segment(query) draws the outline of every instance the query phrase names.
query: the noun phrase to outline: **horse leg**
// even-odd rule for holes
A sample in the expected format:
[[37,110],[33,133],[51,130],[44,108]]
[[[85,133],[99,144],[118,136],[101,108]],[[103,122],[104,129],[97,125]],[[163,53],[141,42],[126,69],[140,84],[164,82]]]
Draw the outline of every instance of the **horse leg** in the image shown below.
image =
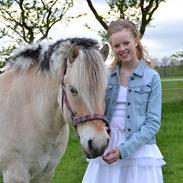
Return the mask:
[[18,160],[15,160],[9,164],[8,163],[5,169],[3,169],[3,177],[4,183],[29,183],[29,175],[27,170],[26,172],[26,168],[22,162]]
[[42,175],[38,175],[31,183],[49,183],[49,182],[53,175],[56,167],[59,161],[63,156],[67,146],[69,138],[69,125],[66,123],[65,123],[60,131],[60,132],[56,140],[55,144],[55,148],[53,150],[52,157],[51,155],[51,160],[48,164],[47,166],[41,174]]
[[47,171],[38,176],[29,183],[49,183],[50,179],[51,180],[54,170],[50,171]]

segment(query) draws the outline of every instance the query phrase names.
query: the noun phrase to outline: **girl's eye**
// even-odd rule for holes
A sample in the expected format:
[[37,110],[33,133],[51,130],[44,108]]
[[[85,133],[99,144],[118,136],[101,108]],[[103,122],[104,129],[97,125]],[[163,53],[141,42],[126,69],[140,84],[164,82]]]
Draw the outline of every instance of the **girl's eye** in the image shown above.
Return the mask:
[[121,45],[118,44],[114,45],[114,48],[119,48],[120,46]]
[[71,93],[75,95],[79,93],[78,92],[76,89],[77,88],[75,88],[71,85],[69,85],[69,89]]
[[123,43],[125,44],[123,45],[127,45],[131,42],[127,41]]

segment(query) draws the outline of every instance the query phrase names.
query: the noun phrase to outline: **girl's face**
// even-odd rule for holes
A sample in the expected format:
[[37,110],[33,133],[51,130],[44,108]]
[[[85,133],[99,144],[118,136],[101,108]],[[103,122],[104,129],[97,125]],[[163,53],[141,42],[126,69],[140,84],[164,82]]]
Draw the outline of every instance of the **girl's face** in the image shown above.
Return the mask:
[[110,38],[110,44],[113,51],[114,55],[117,59],[121,61],[122,65],[124,63],[132,62],[136,62],[138,60],[136,52],[136,47],[138,43],[138,39],[134,37],[130,31],[131,30],[126,29],[122,29],[124,30],[112,34]]

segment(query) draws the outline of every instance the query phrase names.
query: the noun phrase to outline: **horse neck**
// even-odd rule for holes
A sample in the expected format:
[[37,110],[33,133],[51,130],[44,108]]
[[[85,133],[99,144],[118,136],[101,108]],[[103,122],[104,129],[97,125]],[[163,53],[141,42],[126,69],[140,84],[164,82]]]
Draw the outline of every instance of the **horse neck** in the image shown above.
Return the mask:
[[58,99],[59,89],[59,83],[60,83],[59,79],[56,75],[54,76],[49,73],[42,73],[38,71],[38,67],[35,66],[29,70],[24,74],[19,74],[20,80],[20,84],[23,85],[22,88],[24,87],[25,89],[25,94],[27,91],[27,96],[32,104],[35,108],[34,113],[36,110],[43,124],[44,122],[46,127],[47,126],[48,129],[55,129],[56,131],[60,129],[62,120],[62,116],[59,107]]

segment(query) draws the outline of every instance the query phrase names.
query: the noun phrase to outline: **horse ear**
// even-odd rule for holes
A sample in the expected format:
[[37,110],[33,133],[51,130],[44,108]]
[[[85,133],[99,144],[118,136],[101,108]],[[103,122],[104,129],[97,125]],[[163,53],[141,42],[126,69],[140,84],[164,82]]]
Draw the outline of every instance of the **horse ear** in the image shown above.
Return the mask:
[[69,51],[69,62],[72,63],[73,63],[78,56],[79,54],[79,47],[75,44],[73,44]]
[[102,55],[104,59],[105,62],[107,58],[109,53],[109,48],[108,44],[105,44],[100,50],[100,52]]

